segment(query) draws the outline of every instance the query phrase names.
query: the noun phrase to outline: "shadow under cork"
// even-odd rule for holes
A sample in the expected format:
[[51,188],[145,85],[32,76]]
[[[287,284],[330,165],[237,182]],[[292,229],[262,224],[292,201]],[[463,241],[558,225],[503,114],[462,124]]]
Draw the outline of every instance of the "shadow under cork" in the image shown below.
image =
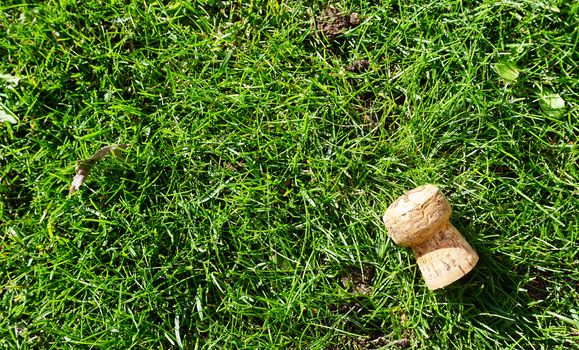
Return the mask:
[[[541,307],[537,302],[545,298],[548,293],[541,276],[528,283],[528,275],[529,269],[518,267],[510,260],[508,256],[500,255],[492,247],[474,239],[477,234],[472,228],[466,229],[459,224],[457,227],[477,253],[479,258],[477,265],[465,276],[444,288],[433,291],[436,301],[439,306],[435,312],[440,313],[431,319],[429,332],[433,334],[444,329],[447,325],[449,313],[461,318],[461,323],[455,323],[469,330],[480,330],[495,335],[497,343],[490,345],[497,345],[507,343],[518,344],[523,347],[527,344],[533,344],[536,340],[534,328],[541,322],[537,318],[542,312]],[[552,349],[565,344],[555,339],[541,339],[542,345]],[[571,340],[567,345],[572,345]]]

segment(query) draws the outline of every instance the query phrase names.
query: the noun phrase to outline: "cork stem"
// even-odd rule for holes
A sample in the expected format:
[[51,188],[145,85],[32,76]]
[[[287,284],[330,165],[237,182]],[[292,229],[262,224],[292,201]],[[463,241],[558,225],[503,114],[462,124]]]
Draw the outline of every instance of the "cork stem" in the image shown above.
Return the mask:
[[449,221],[446,224],[439,227],[432,237],[420,244],[412,247],[415,256],[419,267],[429,289],[433,290],[445,287],[446,286],[466,275],[476,264],[478,260],[478,255],[454,226]]

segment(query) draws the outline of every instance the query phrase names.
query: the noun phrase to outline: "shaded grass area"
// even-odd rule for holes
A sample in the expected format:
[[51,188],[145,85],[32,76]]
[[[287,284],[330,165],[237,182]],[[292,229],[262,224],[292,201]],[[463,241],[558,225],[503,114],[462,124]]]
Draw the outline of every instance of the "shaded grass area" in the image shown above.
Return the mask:
[[[327,5],[321,2],[161,2],[3,3],[0,20],[0,73],[22,77],[18,85],[0,80],[2,104],[19,118],[17,124],[0,124],[0,344],[7,348],[310,348],[314,349],[411,348],[570,348],[579,346],[578,195],[578,5],[563,3],[442,1],[432,3],[344,1],[333,5],[343,13],[359,12],[361,23],[330,40],[316,33],[316,19]],[[479,266],[461,281],[441,291],[427,291],[410,252],[391,243],[379,219],[389,203],[406,190],[424,183],[438,183],[454,205],[453,221],[480,254]],[[125,162],[109,157],[94,167],[84,188],[67,198],[75,162],[112,143],[131,143]],[[516,65],[519,76],[507,83],[495,68],[500,61]],[[565,101],[564,107],[551,110],[542,102],[554,93]],[[352,72],[347,69],[356,59],[369,61],[366,71]]]

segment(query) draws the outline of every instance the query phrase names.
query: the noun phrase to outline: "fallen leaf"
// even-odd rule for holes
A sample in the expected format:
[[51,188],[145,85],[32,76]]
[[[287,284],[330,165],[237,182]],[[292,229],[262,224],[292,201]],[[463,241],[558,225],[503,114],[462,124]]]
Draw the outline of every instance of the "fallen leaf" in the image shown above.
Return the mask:
[[75,192],[80,188],[88,176],[91,168],[93,164],[110,154],[120,159],[124,159],[124,155],[122,153],[125,149],[129,147],[129,144],[120,144],[116,145],[112,145],[103,147],[100,149],[87,160],[81,160],[77,161],[76,172],[70,187],[69,190],[69,195]]
[[496,64],[495,67],[496,72],[500,75],[502,79],[508,82],[510,82],[515,81],[518,77],[520,73],[520,71],[516,64],[512,62],[508,61],[503,61],[501,62]]
[[71,194],[77,191],[84,182],[90,171],[90,165],[83,161],[77,161],[76,172],[75,176],[74,176],[69,190],[69,194]]
[[130,145],[126,144],[120,144],[116,145],[112,145],[103,147],[92,156],[89,160],[91,162],[95,162],[105,157],[106,155],[111,154],[117,157],[118,158],[122,158],[122,152]]

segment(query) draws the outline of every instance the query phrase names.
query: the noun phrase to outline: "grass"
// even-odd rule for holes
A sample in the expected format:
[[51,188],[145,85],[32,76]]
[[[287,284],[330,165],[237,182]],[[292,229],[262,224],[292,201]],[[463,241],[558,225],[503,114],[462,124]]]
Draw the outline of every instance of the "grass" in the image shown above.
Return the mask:
[[[0,107],[16,121],[0,123],[0,347],[12,349],[100,348],[105,349],[251,348],[334,349],[412,348],[417,349],[536,349],[579,348],[579,175],[578,171],[579,7],[575,2],[496,1],[341,1],[333,5],[343,12],[358,11],[362,23],[329,40],[316,31],[316,20],[328,3],[320,1],[250,1],[76,2],[63,0],[40,2],[4,1],[0,7]],[[444,290],[427,291],[410,250],[393,245],[380,219],[387,206],[403,192],[423,183],[438,183],[453,205],[452,221],[480,254],[480,263],[469,275]],[[130,143],[125,162],[110,156],[97,164],[80,192],[67,196],[76,160],[88,158],[102,146],[117,143]],[[360,59],[370,61],[367,71],[350,72],[347,66]]]

